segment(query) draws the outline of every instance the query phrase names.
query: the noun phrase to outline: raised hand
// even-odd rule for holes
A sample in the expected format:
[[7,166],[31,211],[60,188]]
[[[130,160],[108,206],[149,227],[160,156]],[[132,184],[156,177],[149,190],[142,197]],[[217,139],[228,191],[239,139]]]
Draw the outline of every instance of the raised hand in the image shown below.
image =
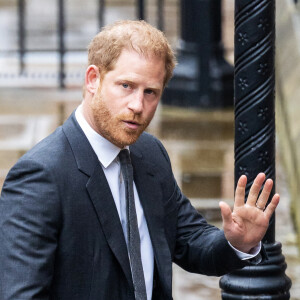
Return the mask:
[[220,202],[219,206],[220,206],[223,222],[223,227],[226,239],[230,242],[233,247],[245,253],[249,253],[252,248],[258,245],[264,236],[269,225],[269,221],[279,202],[279,194],[275,194],[266,208],[266,205],[272,189],[273,183],[272,179],[267,179],[259,197],[259,193],[261,188],[265,180],[265,174],[260,172],[255,179],[249,193],[246,203],[244,202],[245,196],[245,190],[247,181],[247,177],[244,175],[240,176],[236,189],[234,207],[232,212],[228,204],[224,202]]

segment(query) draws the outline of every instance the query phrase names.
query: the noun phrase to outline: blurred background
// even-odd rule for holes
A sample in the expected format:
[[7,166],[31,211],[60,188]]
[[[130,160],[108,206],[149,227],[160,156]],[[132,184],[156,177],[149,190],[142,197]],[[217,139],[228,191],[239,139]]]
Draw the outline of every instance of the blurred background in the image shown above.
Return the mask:
[[[133,0],[0,0],[0,191],[6,174],[19,157],[63,122],[82,101],[82,87],[85,69],[87,65],[87,45],[102,26],[120,19],[134,19],[141,18],[164,31],[171,44],[180,56],[174,79],[165,93],[154,120],[148,130],[160,138],[167,149],[171,159],[175,176],[179,185],[195,206],[210,222],[221,228],[218,202],[222,199],[232,205],[234,181],[234,119],[233,98],[234,0],[199,1],[201,10],[197,11],[190,3],[196,1],[164,0],[137,1]],[[286,274],[292,279],[291,299],[300,299],[300,261],[299,250],[300,206],[300,118],[300,103],[300,4],[293,0],[277,0],[276,72],[277,190],[282,196],[276,219],[276,240],[281,241],[288,266]],[[174,265],[174,300],[220,299],[219,278],[190,274]],[[196,91],[187,87],[200,82]],[[196,51],[192,51],[195,44],[202,46]]]

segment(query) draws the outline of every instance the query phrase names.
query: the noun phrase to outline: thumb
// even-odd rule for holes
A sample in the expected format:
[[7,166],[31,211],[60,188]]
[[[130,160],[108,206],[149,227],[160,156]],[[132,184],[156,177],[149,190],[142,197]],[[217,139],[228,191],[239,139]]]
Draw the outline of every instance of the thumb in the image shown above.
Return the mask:
[[224,227],[232,222],[232,214],[230,206],[226,203],[222,201],[218,203],[221,210],[222,220],[223,218],[223,227]]

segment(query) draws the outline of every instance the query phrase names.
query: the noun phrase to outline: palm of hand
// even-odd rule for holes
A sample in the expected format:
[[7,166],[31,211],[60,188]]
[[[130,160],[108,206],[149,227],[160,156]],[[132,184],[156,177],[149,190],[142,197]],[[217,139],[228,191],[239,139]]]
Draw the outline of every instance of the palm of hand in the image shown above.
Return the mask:
[[221,201],[220,205],[223,221],[223,227],[226,239],[230,242],[232,246],[241,251],[247,253],[260,242],[265,234],[268,227],[270,218],[279,203],[279,195],[275,194],[268,206],[264,209],[266,205],[272,189],[273,183],[271,179],[267,180],[263,189],[258,199],[259,192],[265,179],[265,175],[261,173],[256,178],[250,190],[248,198],[246,203],[244,203],[245,191],[247,180],[246,176],[242,176],[239,180],[236,190],[235,202],[233,212],[227,204]]

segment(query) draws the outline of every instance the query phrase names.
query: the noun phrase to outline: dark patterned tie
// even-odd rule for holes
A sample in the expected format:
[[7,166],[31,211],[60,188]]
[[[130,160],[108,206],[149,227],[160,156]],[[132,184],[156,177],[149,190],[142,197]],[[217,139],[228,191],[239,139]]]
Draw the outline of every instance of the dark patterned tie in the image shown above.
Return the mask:
[[134,199],[133,184],[133,170],[130,158],[129,151],[126,149],[120,151],[119,158],[121,166],[121,170],[125,186],[126,202],[127,231],[128,245],[128,249],[130,258],[130,262],[134,287],[135,291],[135,300],[147,300],[146,288],[145,285],[143,268],[141,259],[140,242],[140,237],[138,227],[137,218]]

